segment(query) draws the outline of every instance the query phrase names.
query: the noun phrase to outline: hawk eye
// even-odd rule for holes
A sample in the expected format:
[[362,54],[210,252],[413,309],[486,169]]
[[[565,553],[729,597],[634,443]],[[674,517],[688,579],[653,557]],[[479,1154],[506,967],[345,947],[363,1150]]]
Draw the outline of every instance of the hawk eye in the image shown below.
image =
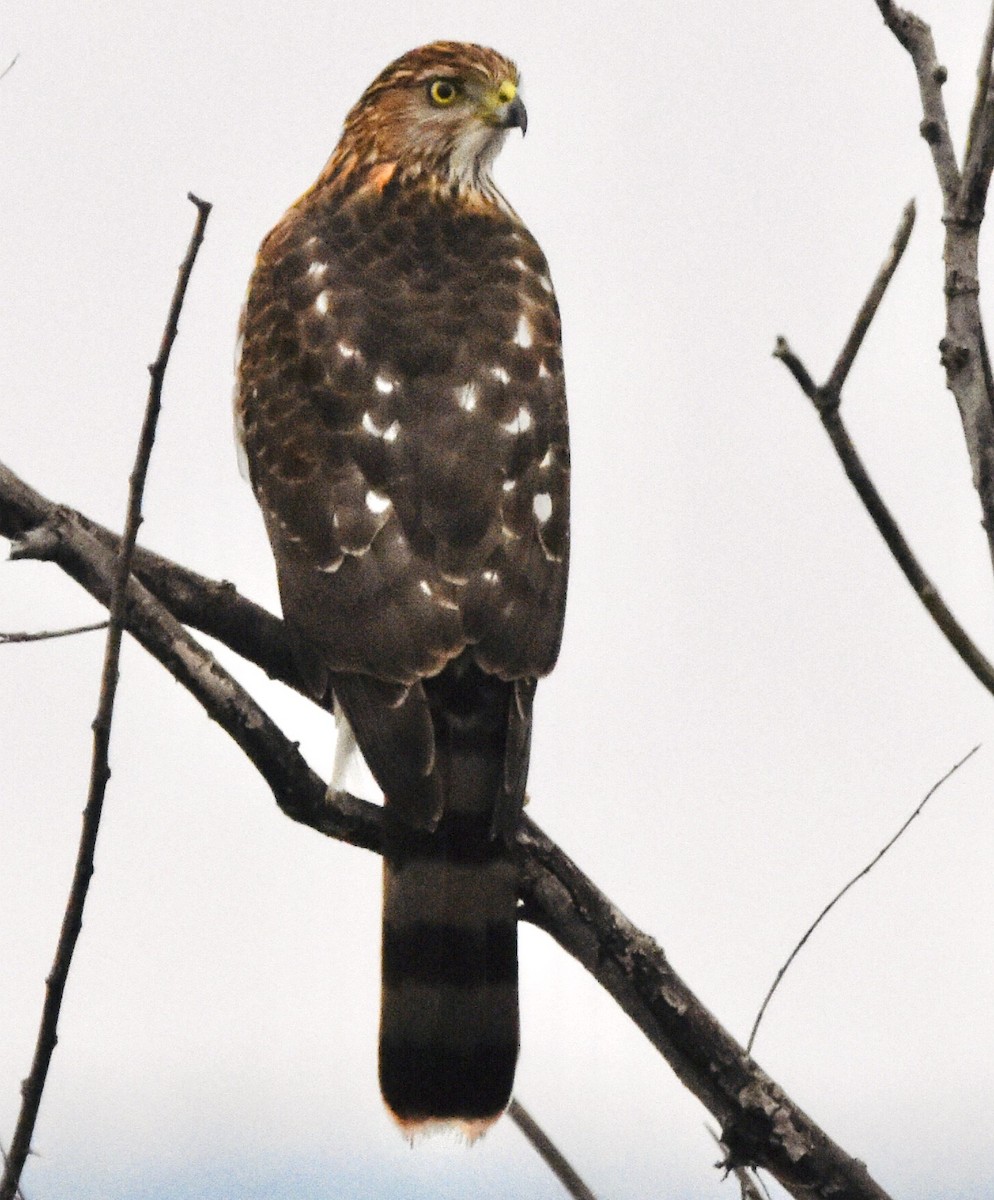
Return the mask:
[[450,104],[456,99],[458,92],[456,84],[448,79],[435,79],[429,87],[429,95],[431,100],[435,105],[444,107]]

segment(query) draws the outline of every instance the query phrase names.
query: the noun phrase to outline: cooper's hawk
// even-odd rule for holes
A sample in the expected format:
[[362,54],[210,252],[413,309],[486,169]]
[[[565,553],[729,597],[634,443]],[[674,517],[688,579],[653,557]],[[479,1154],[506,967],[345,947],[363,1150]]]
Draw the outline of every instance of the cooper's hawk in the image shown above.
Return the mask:
[[515,65],[492,49],[440,41],[403,55],[379,74],[347,116],[341,141],[317,181],[262,242],[244,313],[236,411],[253,484],[275,555],[284,614],[302,670],[317,697],[335,700],[386,799],[380,1081],[386,1104],[408,1131],[435,1120],[454,1120],[474,1135],[500,1114],[509,1100],[518,1048],[516,875],[507,843],[524,801],[535,682],[555,665],[563,625],[568,555],[568,439],[558,311],[544,255],[492,181],[491,167],[509,129],[527,127]]

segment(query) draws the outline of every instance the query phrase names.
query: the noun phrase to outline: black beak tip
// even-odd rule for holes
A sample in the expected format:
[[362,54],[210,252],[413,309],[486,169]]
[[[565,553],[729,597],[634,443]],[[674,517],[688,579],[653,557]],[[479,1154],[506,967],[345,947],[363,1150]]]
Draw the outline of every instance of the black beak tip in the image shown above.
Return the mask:
[[527,111],[524,104],[520,98],[516,96],[507,108],[505,119],[505,127],[510,129],[516,127],[521,129],[523,137],[526,134],[528,121]]

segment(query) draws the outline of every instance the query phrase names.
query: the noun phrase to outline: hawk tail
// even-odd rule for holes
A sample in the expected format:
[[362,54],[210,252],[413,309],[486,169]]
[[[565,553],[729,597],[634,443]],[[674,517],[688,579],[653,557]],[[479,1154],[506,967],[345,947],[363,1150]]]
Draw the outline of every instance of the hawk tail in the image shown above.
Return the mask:
[[503,684],[465,706],[465,681],[458,682],[456,704],[448,681],[444,680],[429,692],[435,731],[435,767],[445,800],[443,814],[433,832],[418,830],[387,807],[385,828],[382,993],[379,1061],[382,1096],[402,1128],[412,1136],[443,1123],[457,1125],[471,1140],[481,1134],[505,1109],[510,1099],[519,1043],[517,976],[517,871],[505,839],[492,833],[495,806],[504,789],[508,686]]

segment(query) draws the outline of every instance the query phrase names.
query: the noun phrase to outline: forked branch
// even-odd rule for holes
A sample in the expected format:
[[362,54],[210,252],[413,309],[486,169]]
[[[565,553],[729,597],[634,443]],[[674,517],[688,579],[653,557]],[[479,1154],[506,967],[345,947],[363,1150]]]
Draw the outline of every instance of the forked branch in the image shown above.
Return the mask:
[[826,383],[819,386],[783,336],[777,339],[774,356],[784,363],[815,408],[849,479],[906,578],[925,608],[962,660],[986,689],[994,695],[994,666],[983,654],[957,620],[920,564],[862,462],[841,416],[841,389],[908,243],[915,219],[915,207],[912,201],[904,210],[897,232]]

